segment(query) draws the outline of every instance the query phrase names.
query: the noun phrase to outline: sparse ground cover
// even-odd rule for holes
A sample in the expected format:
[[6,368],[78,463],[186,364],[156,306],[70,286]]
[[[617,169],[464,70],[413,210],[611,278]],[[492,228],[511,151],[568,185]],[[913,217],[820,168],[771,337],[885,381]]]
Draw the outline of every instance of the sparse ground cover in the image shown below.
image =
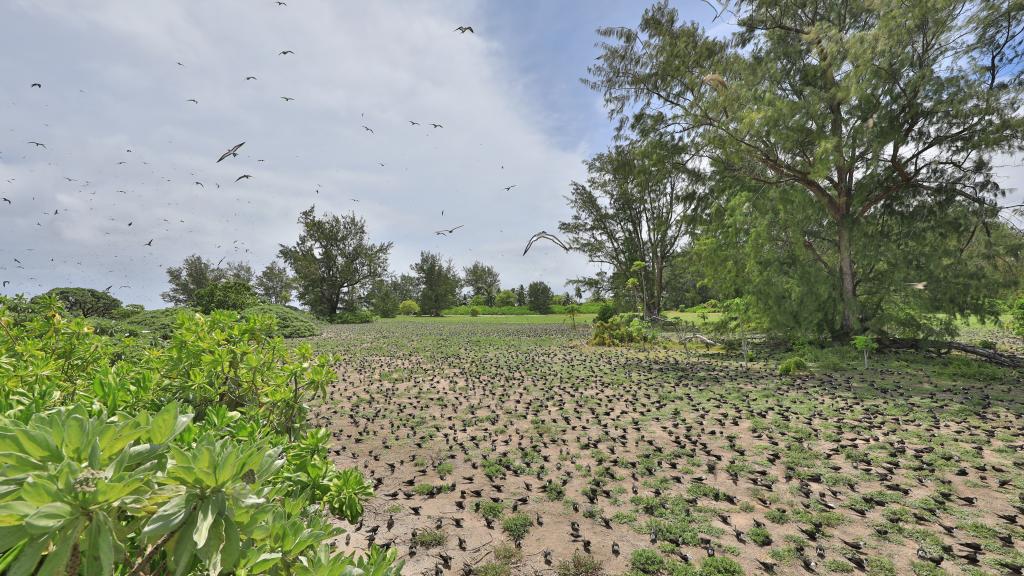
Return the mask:
[[[333,431],[338,464],[361,466],[378,484],[362,525],[344,541],[353,550],[372,542],[397,545],[409,574],[461,572],[467,565],[478,573],[529,574],[547,571],[570,574],[727,574],[742,573],[1010,574],[1024,563],[1024,403],[1020,374],[959,356],[932,358],[907,353],[873,356],[866,370],[857,350],[798,350],[808,367],[791,375],[779,375],[779,364],[791,355],[756,354],[754,363],[720,351],[695,353],[678,347],[602,348],[585,345],[591,327],[583,321],[574,329],[562,316],[393,319],[362,326],[332,326],[312,342],[316,348],[341,355],[340,381],[311,417]],[[1012,350],[1020,344],[995,327],[972,327],[978,334]]]

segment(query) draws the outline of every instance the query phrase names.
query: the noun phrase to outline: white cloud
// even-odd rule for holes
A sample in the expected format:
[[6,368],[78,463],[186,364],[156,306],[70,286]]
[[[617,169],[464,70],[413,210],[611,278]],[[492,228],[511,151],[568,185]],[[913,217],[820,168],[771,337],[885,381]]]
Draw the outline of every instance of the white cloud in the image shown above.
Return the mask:
[[[403,273],[421,249],[439,251],[465,266],[478,259],[496,266],[508,285],[543,279],[555,286],[588,269],[583,259],[543,245],[523,259],[520,247],[535,230],[553,230],[568,215],[563,198],[570,180],[582,178],[582,146],[565,150],[541,129],[545,102],[530,102],[499,48],[484,35],[457,34],[453,27],[472,22],[479,6],[464,2],[338,2],[331,0],[290,0],[286,8],[269,1],[174,2],[130,0],[50,0],[7,7],[0,29],[32,35],[43,49],[32,59],[6,58],[0,65],[10,96],[4,114],[13,118],[11,131],[0,136],[0,193],[15,203],[0,205],[0,276],[13,282],[7,290],[33,292],[56,285],[114,286],[119,298],[152,306],[165,286],[163,268],[194,252],[213,258],[243,258],[260,267],[272,259],[278,244],[296,239],[298,212],[315,202],[320,210],[363,214],[375,241],[394,240],[392,268]],[[0,47],[16,54],[20,34],[0,34]],[[239,157],[213,163],[224,149],[244,140]],[[433,230],[466,224],[450,238],[435,236]],[[45,151],[23,143],[37,138],[48,145]],[[43,90],[27,88],[37,78],[45,78]],[[13,256],[25,262],[24,271],[11,265]],[[236,184],[232,181],[244,172],[254,178]]]

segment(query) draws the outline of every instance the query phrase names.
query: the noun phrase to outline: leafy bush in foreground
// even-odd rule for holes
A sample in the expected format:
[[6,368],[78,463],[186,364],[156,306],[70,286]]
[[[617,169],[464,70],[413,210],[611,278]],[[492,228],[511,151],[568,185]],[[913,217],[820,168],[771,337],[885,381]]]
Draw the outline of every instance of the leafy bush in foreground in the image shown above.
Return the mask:
[[0,453],[0,572],[13,575],[42,574],[171,574],[220,573],[393,576],[401,569],[394,552],[372,547],[365,556],[332,554],[328,542],[342,531],[329,520],[326,509],[354,524],[373,488],[356,470],[338,471],[327,457],[328,432],[304,430],[307,402],[322,395],[334,376],[332,356],[314,357],[308,346],[288,351],[280,338],[272,336],[273,320],[263,315],[242,319],[235,313],[180,314],[166,344],[145,345],[130,338],[108,338],[97,333],[84,318],[66,318],[58,306],[26,315],[16,302],[0,298]]
[[636,313],[624,313],[613,316],[607,321],[594,321],[594,332],[591,340],[592,344],[600,346],[614,346],[635,343],[647,343],[656,341],[657,335],[648,322],[643,321]]
[[294,338],[307,337],[319,335],[321,331],[320,326],[314,318],[306,313],[281,305],[266,304],[247,308],[241,312],[242,317],[247,318],[259,315],[272,316],[277,320],[276,334],[284,338]]

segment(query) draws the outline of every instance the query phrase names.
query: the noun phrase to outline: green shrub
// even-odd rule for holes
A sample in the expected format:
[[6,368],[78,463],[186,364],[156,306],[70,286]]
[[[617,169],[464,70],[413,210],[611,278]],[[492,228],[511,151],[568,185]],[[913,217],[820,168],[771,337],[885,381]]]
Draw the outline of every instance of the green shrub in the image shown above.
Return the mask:
[[510,576],[511,572],[511,568],[508,563],[500,562],[490,562],[482,564],[478,567],[474,568],[472,572],[474,576]]
[[616,346],[637,343],[648,343],[657,341],[657,335],[648,322],[643,321],[637,313],[624,313],[613,316],[607,322],[595,321],[591,343],[598,346]]
[[470,310],[470,316],[472,317],[476,317],[480,315],[480,309],[476,307],[472,307]]
[[756,527],[757,526],[751,528],[747,533],[747,537],[756,544],[763,547],[771,544],[772,540],[770,533],[766,528]]
[[576,551],[570,558],[561,560],[556,564],[555,571],[558,576],[600,576],[604,573],[601,561],[590,555]]
[[699,576],[743,576],[744,572],[741,566],[734,560],[719,556],[706,558],[701,565]]
[[165,340],[169,339],[177,323],[180,314],[195,314],[195,311],[188,308],[167,308],[144,311],[132,317],[130,324],[138,327],[140,334],[154,338]]
[[605,303],[600,305],[596,316],[594,320],[595,324],[599,322],[608,322],[612,317],[616,315],[616,310],[615,306],[609,303]]
[[504,518],[502,522],[502,530],[515,542],[520,542],[525,538],[533,524],[530,516],[524,513],[517,513]]
[[114,318],[116,311],[120,309],[122,305],[121,301],[106,292],[88,288],[68,287],[54,288],[43,294],[32,298],[31,302],[38,303],[49,296],[58,300],[69,315],[88,317]]
[[504,509],[504,504],[500,502],[486,501],[478,501],[477,511],[485,518],[495,520],[502,517]]
[[309,314],[283,305],[266,304],[248,308],[242,311],[241,316],[246,319],[257,315],[272,316],[276,321],[276,334],[284,338],[298,338],[315,336],[321,333],[320,324]]
[[1011,318],[1009,325],[1014,334],[1024,337],[1024,297],[1019,297],[1014,303],[1009,311]]
[[522,559],[523,554],[521,549],[512,544],[506,543],[498,544],[494,549],[493,554],[496,561],[507,564],[514,564],[520,562]]
[[656,549],[640,549],[634,550],[630,558],[630,567],[637,572],[651,576],[661,573],[666,567],[666,562]]
[[334,554],[329,543],[341,533],[324,509],[351,523],[360,522],[364,502],[373,496],[372,486],[357,469],[338,470],[327,457],[328,431],[306,431],[306,404],[326,394],[326,386],[336,378],[332,356],[315,357],[307,344],[288,349],[271,333],[272,321],[263,315],[242,320],[233,312],[217,312],[208,317],[182,311],[165,344],[153,345],[99,335],[84,318],[67,317],[54,299],[48,299],[50,310],[25,311],[20,302],[0,298],[0,381],[7,383],[0,391],[0,457],[5,511],[0,553],[7,574],[110,574],[130,572],[142,557],[172,573],[196,574],[218,565],[222,573],[286,573],[301,565],[314,574],[368,573],[377,576],[397,576],[401,568],[396,551],[372,547],[364,556]]
[[419,305],[416,301],[412,300],[403,300],[399,305],[399,314],[405,316],[418,315],[420,311]]
[[334,324],[362,324],[371,323],[374,317],[371,311],[359,309],[361,310],[337,312],[331,319],[330,322]]
[[247,283],[235,281],[226,281],[210,285],[197,291],[195,295],[195,305],[201,311],[208,314],[216,310],[240,311],[259,304],[260,300],[251,286]]
[[781,375],[790,375],[807,370],[808,366],[806,361],[801,357],[795,356],[785,360],[779,365],[778,372]]
[[447,540],[447,536],[443,531],[431,529],[418,531],[412,539],[412,543],[417,547],[428,549],[442,546]]

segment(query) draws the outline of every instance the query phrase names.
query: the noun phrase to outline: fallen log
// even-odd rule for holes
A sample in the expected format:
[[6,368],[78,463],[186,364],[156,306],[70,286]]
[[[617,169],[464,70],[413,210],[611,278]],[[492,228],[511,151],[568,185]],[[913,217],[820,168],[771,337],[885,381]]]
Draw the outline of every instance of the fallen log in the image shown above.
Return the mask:
[[944,341],[898,338],[889,338],[880,342],[883,348],[895,350],[939,350],[947,352],[954,350],[979,357],[996,365],[1017,369],[1024,369],[1024,358],[1010,354],[1005,354],[998,351],[971,345],[955,341]]

